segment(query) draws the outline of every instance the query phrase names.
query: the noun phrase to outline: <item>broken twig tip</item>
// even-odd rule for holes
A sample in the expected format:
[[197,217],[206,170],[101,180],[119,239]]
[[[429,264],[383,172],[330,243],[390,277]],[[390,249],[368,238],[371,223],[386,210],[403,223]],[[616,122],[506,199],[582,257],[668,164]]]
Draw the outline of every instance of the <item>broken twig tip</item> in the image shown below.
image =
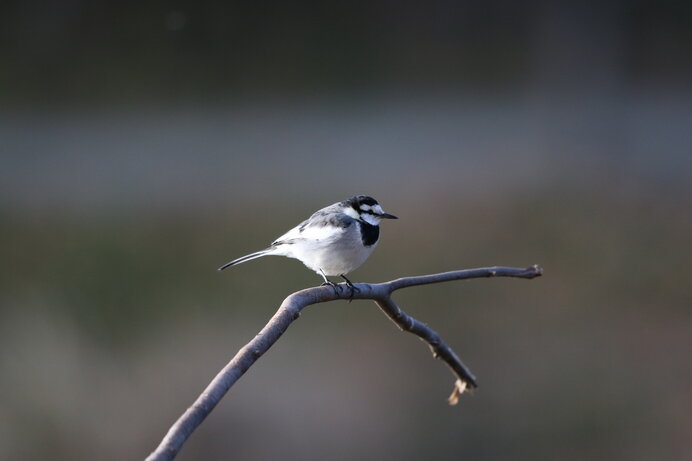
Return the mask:
[[455,383],[454,388],[452,393],[448,399],[449,404],[453,406],[457,404],[461,395],[466,391],[467,387],[467,382],[457,379]]

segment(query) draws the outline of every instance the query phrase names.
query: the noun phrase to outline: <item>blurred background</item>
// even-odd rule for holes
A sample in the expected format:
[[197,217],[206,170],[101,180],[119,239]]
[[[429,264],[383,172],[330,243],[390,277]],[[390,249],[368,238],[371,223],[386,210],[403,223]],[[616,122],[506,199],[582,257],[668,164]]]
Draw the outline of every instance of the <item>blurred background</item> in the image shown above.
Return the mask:
[[692,253],[692,6],[679,1],[578,3],[488,1],[380,2],[129,2],[24,0],[0,5],[0,459],[142,459],[157,445],[169,427],[240,347],[255,335],[289,293],[321,282],[296,260],[266,258],[218,274],[219,264],[262,247],[317,209],[355,194],[370,194],[401,219],[383,224],[383,240],[372,258],[351,276],[354,281],[378,282],[404,276],[491,265],[543,265],[547,274],[537,280],[478,280],[408,289],[395,295],[402,308],[438,331],[479,377],[480,388],[453,408],[445,403],[454,379],[415,337],[400,332],[370,302],[337,302],[310,307],[265,356],[242,378],[184,447],[180,460],[457,459],[684,460],[692,453],[692,285],[687,271]]

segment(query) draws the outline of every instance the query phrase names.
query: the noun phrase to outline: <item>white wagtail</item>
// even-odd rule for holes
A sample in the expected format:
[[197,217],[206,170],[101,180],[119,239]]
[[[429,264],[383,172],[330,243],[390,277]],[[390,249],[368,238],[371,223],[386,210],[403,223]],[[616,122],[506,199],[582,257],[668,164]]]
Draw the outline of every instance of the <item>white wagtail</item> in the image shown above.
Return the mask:
[[384,212],[376,200],[368,196],[358,195],[318,210],[307,219],[274,241],[268,248],[233,260],[221,266],[219,270],[264,256],[275,255],[298,259],[308,267],[322,276],[325,284],[336,287],[326,276],[339,276],[345,280],[347,285],[353,290],[353,285],[346,275],[360,266],[370,255],[379,241],[379,224],[382,219],[397,219],[397,217]]

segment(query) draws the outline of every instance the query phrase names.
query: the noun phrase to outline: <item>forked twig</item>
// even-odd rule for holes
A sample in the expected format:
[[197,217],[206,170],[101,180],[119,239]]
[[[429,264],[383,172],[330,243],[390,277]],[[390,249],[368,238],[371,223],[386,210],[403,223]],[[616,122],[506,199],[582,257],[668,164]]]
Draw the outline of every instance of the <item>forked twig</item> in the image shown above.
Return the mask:
[[402,311],[392,299],[391,294],[396,290],[408,287],[457,280],[493,277],[511,277],[531,279],[542,275],[543,269],[536,265],[527,268],[493,267],[463,270],[412,277],[406,277],[383,283],[375,284],[357,283],[354,292],[344,284],[338,284],[339,291],[327,286],[308,288],[292,294],[285,299],[278,310],[261,331],[247,344],[237,352],[233,358],[217,375],[197,399],[171,427],[157,448],[145,460],[150,461],[173,460],[190,435],[204,420],[238,379],[275,343],[293,321],[299,317],[301,310],[309,305],[341,299],[372,299],[387,316],[403,330],[416,335],[429,345],[435,358],[439,358],[449,366],[456,378],[454,389],[448,401],[454,406],[465,390],[477,387],[476,378],[457,356],[431,328]]

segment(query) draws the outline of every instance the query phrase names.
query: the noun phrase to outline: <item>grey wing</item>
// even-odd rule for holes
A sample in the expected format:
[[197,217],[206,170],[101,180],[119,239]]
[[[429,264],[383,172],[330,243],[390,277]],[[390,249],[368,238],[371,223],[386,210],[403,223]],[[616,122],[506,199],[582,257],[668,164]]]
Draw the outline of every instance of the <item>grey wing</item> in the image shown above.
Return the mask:
[[325,210],[320,210],[312,215],[308,220],[301,224],[307,227],[324,227],[329,226],[344,229],[352,225],[356,221],[353,217],[341,212],[336,212],[327,209]]
[[308,219],[303,222],[275,240],[271,245],[274,246],[294,242],[301,239],[322,240],[334,237],[342,233],[355,222],[355,219],[343,213],[330,212],[327,208],[316,212]]

